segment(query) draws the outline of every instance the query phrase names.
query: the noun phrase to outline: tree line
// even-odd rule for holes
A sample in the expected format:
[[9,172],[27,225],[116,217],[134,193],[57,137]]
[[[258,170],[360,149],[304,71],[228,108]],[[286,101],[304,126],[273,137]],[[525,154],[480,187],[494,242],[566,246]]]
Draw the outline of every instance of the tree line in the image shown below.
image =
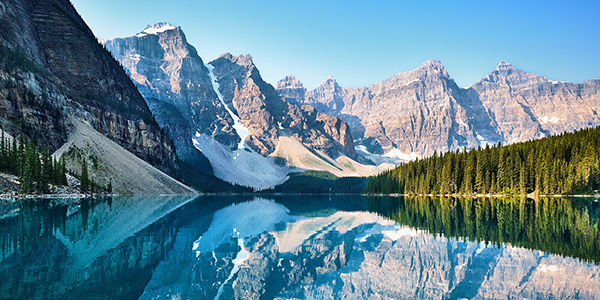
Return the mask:
[[17,138],[9,139],[5,137],[4,131],[2,131],[0,139],[0,172],[15,175],[19,177],[21,184],[22,193],[49,193],[49,184],[60,186],[67,185],[66,169],[64,159],[58,160],[51,156],[47,149],[37,150],[35,138],[31,140],[27,140],[21,135]]
[[498,145],[481,147],[467,151],[463,149],[439,155],[435,152],[430,157],[403,164],[394,169],[370,178],[366,188],[366,193],[433,194],[498,194],[513,195],[535,193],[542,195],[561,194],[579,194],[596,192],[600,186],[600,127],[597,127],[526,142],[506,146]]

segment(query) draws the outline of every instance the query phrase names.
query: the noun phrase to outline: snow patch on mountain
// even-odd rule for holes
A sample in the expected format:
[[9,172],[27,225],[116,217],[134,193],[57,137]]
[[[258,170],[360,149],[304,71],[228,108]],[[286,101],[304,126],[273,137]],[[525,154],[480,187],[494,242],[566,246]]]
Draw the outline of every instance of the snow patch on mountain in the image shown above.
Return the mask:
[[158,23],[151,26],[149,25],[141,32],[136,35],[138,37],[143,37],[147,35],[157,35],[166,31],[175,29],[177,28],[168,23],[164,22],[160,23]]
[[551,117],[545,116],[539,119],[543,122],[541,123],[556,123],[561,120],[557,117]]
[[355,150],[365,152],[363,153],[369,154],[373,154],[369,152],[366,146],[362,145],[357,145],[356,147],[355,145]]
[[248,129],[240,122],[240,118],[230,109],[224,101],[223,95],[221,93],[219,89],[219,84],[217,79],[214,73],[214,67],[210,64],[205,64],[205,65],[209,71],[209,76],[212,82],[213,88],[222,104],[234,121],[233,127],[236,131],[241,140],[238,145],[238,149],[244,149],[245,147],[244,141],[248,135]]
[[411,161],[422,157],[413,152],[409,154],[406,154],[402,152],[396,148],[394,148],[382,156],[396,158],[407,161]]
[[246,148],[237,150],[232,152],[214,139],[213,137],[205,134],[196,133],[196,136],[192,139],[194,146],[204,154],[209,160],[214,170],[215,176],[228,182],[253,188],[259,190],[267,189],[283,183],[289,178],[287,175],[289,168],[276,165],[273,158],[263,156]]
[[477,133],[476,134],[476,139],[478,140],[481,147],[484,147],[489,145],[490,147],[496,145],[493,143],[489,143],[491,142],[486,141],[484,137]]
[[382,155],[377,154],[373,154],[369,152],[366,146],[362,145],[355,146],[356,152],[364,158],[371,161],[373,163],[378,166],[378,168],[382,171],[391,169],[395,167],[403,162],[403,160],[397,157],[390,157]]

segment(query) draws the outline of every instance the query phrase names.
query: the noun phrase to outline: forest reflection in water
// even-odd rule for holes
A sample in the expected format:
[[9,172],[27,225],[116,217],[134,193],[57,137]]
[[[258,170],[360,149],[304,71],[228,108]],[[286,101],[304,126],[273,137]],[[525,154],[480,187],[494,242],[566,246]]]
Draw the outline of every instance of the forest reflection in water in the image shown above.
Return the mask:
[[450,197],[408,196],[406,197],[367,197],[367,203],[370,210],[404,225],[417,229],[426,230],[432,234],[441,234],[449,238],[465,238],[471,241],[483,242],[499,246],[505,242],[515,246],[578,258],[585,262],[600,263],[600,233],[598,227],[600,216],[600,204],[587,198],[541,197],[534,199],[523,197],[484,197],[480,198],[460,197]]

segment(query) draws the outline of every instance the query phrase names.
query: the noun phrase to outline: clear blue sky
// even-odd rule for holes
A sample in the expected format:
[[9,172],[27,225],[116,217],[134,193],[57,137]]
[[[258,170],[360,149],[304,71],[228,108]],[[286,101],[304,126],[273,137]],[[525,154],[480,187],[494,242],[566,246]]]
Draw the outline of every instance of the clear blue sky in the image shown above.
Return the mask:
[[600,0],[577,1],[486,1],[416,1],[331,1],[327,0],[265,1],[233,0],[226,1],[186,0],[157,1],[153,0],[72,0],[76,8],[97,36],[108,38],[131,36],[143,30],[146,25],[164,21],[182,27],[190,43],[195,46],[205,63],[226,52],[236,55],[251,54],[264,79],[273,84],[285,75],[293,74],[310,89],[315,88],[326,75],[333,75],[341,86],[354,87],[368,86],[399,72],[410,70],[431,59],[439,59],[460,86],[471,85],[492,71],[502,59],[509,62],[517,68],[555,80],[579,82],[600,77]]

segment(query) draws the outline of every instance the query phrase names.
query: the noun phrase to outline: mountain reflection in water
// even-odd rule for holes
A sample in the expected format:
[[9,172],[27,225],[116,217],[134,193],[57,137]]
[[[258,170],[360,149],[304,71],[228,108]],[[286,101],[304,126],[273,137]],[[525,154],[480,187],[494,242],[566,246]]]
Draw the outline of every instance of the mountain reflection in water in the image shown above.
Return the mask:
[[179,197],[119,197],[87,201],[76,207],[51,206],[41,203],[22,203],[19,212],[0,220],[0,299],[348,299],[521,299],[600,299],[600,269],[598,265],[598,203],[585,200],[558,198],[523,199],[519,198],[380,197],[344,196],[287,196],[209,196],[193,198]]

